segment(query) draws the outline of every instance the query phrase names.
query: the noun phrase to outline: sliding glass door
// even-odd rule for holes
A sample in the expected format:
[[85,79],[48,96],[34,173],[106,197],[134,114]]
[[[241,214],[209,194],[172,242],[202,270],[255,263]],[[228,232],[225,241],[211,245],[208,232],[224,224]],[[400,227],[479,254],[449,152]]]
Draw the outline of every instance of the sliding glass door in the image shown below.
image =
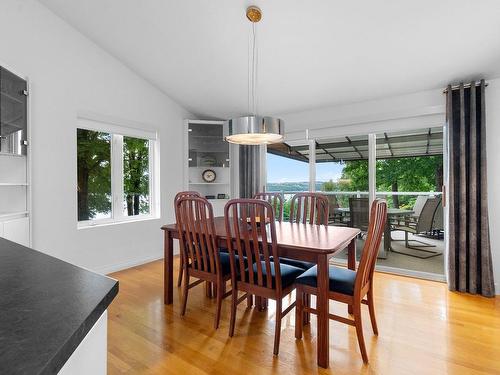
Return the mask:
[[389,211],[389,224],[384,236],[383,244],[377,264],[381,268],[404,270],[411,274],[415,273],[435,278],[444,277],[444,216],[442,200],[443,172],[443,126],[405,131],[380,133],[376,135],[376,197],[387,200]]
[[[293,194],[300,191],[315,190],[327,194],[329,201],[329,225],[357,227],[362,231],[358,241],[358,261],[361,255],[367,230],[370,203],[376,197],[386,199],[389,207],[388,223],[380,249],[377,267],[382,270],[444,280],[444,249],[445,217],[441,200],[443,181],[443,126],[411,130],[307,139],[292,145],[268,146],[268,191],[282,191],[287,203]],[[339,253],[333,260],[342,263],[346,261],[346,253]],[[289,204],[285,203],[285,219]]]

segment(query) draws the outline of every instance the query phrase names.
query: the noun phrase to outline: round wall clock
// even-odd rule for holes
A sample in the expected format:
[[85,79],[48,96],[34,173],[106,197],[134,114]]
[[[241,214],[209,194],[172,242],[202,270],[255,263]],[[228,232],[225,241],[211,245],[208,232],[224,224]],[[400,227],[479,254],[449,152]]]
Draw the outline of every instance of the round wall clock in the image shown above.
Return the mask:
[[204,181],[209,183],[214,182],[216,178],[216,174],[214,170],[209,169],[202,171],[202,177]]

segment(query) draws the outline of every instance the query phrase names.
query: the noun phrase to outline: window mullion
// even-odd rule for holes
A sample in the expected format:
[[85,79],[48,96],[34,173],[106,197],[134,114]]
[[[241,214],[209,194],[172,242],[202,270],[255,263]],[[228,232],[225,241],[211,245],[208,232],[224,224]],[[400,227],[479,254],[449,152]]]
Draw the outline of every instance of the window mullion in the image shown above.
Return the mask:
[[124,181],[123,174],[123,136],[119,135],[113,134],[112,153],[112,191],[113,213],[113,217],[118,220],[124,218],[123,209],[123,198],[124,190],[123,181]]

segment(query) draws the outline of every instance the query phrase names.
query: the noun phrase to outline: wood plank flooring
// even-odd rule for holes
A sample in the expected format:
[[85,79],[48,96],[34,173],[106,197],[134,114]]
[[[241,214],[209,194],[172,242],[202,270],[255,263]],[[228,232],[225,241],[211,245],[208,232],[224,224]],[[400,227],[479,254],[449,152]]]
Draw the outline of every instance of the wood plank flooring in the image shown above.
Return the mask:
[[[445,284],[378,273],[375,277],[375,294],[377,318],[380,334],[376,338],[372,333],[367,309],[363,310],[365,339],[370,360],[370,365],[363,365],[353,327],[330,321],[330,368],[326,370],[316,367],[316,322],[314,316],[302,340],[294,340],[294,311],[283,320],[279,357],[273,357],[274,305],[271,301],[268,311],[262,312],[247,308],[245,303],[239,306],[234,338],[228,338],[230,299],[224,300],[220,329],[213,330],[215,301],[205,297],[203,284],[190,291],[186,317],[180,317],[180,289],[174,288],[174,305],[163,305],[162,280],[162,261],[157,261],[109,275],[120,281],[120,293],[109,308],[108,374],[340,374],[471,374],[500,374],[500,298],[489,299],[449,292]],[[330,301],[330,311],[345,314],[345,306]],[[173,263],[178,266],[178,258]]]

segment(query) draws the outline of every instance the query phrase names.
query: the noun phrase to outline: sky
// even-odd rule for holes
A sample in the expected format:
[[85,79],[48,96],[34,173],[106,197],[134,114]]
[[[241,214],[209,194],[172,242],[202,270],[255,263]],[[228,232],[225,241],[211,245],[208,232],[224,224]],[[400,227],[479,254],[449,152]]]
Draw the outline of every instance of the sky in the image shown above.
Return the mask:
[[[309,166],[307,163],[267,153],[267,181],[271,183],[290,182],[307,182],[309,179]],[[316,163],[316,181],[327,181],[331,179],[335,181],[339,179],[343,168],[343,164],[331,162],[333,163]]]

